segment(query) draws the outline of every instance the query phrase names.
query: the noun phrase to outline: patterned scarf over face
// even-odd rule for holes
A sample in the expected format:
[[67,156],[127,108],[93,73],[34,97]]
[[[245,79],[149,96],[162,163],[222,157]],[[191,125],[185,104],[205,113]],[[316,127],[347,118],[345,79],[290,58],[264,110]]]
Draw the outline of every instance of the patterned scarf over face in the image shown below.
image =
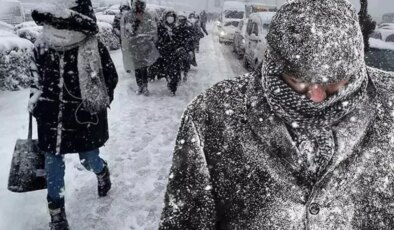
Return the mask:
[[318,103],[313,102],[304,96],[296,92],[285,83],[281,78],[285,68],[281,64],[277,65],[268,50],[266,54],[266,59],[262,71],[263,78],[262,82],[268,103],[275,114],[283,120],[289,128],[288,129],[298,149],[299,156],[303,162],[301,168],[310,180],[314,180],[320,175],[330,162],[335,150],[335,143],[333,133],[331,127],[345,116],[353,111],[359,104],[363,103],[367,95],[367,80],[366,68],[360,69],[358,75],[353,77],[351,81],[346,85],[337,93],[327,98],[324,102]]

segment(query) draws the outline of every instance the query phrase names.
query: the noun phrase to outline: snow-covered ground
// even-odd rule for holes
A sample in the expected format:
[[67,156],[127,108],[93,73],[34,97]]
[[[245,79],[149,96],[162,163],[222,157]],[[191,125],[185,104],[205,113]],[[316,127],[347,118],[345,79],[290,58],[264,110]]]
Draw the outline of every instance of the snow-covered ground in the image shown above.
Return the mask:
[[[123,69],[121,51],[112,52],[112,57],[116,65],[120,79],[109,116],[110,128],[110,139],[102,150],[102,157],[108,161],[112,177],[113,187],[108,196],[104,198],[97,198],[97,182],[94,174],[86,171],[80,164],[77,155],[66,155],[66,209],[71,229],[76,230],[104,230],[157,229],[159,221],[168,174],[171,164],[173,148],[182,113],[188,103],[201,92],[219,81],[234,77],[245,72],[239,61],[231,54],[231,48],[219,44],[216,37],[210,35],[201,40],[200,52],[197,56],[199,66],[191,70],[188,82],[181,85],[175,97],[171,97],[167,89],[165,80],[150,83],[149,88],[151,93],[150,97],[138,96],[133,92],[137,89],[134,77],[129,76]],[[28,121],[27,106],[29,90],[15,92],[0,92],[0,229],[21,230],[38,230],[48,229],[49,215],[47,210],[46,191],[41,191],[22,194],[11,193],[7,190],[8,174],[14,145],[17,138],[26,138]]]

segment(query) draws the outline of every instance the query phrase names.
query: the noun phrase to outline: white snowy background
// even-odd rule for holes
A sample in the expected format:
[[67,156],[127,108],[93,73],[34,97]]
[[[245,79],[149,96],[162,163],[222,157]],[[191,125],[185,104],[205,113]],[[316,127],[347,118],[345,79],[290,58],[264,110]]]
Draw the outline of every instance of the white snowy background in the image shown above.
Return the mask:
[[[157,229],[160,217],[168,175],[172,159],[172,152],[182,113],[190,101],[204,90],[222,80],[231,78],[246,72],[240,61],[236,59],[232,52],[232,47],[219,44],[215,35],[211,31],[210,35],[202,39],[200,51],[197,55],[199,67],[192,67],[188,81],[180,86],[176,97],[171,97],[164,80],[149,83],[150,97],[138,96],[134,93],[137,88],[134,77],[126,73],[123,68],[122,55],[120,49],[111,53],[112,58],[115,63],[119,76],[119,82],[115,92],[115,98],[109,112],[110,138],[105,147],[101,149],[101,156],[108,161],[112,177],[113,187],[108,196],[104,198],[98,198],[96,176],[92,173],[85,170],[80,163],[77,155],[66,155],[66,174],[65,178],[66,188],[66,210],[71,230],[120,230],[141,229],[145,230]],[[49,215],[47,209],[46,190],[22,194],[11,193],[7,190],[8,174],[15,141],[19,138],[25,139],[27,135],[28,121],[27,105],[29,94],[29,89],[15,92],[0,92],[0,230],[39,230],[48,229]]]

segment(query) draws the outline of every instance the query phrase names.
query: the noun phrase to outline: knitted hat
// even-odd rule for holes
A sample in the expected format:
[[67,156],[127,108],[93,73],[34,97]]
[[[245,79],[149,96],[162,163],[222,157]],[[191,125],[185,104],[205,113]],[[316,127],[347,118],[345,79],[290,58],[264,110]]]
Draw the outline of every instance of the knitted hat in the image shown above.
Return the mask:
[[146,8],[147,5],[146,0],[135,0],[133,1],[132,2],[132,7],[131,7],[134,12],[145,12]]
[[365,73],[365,69],[363,45],[363,39],[359,24],[357,15],[350,3],[345,0],[293,0],[286,3],[282,6],[272,20],[269,32],[267,38],[270,54],[276,63],[280,65],[283,70],[294,74],[296,77],[305,82],[324,83],[333,83],[342,80],[351,80],[357,78]]
[[96,18],[93,9],[92,4],[90,0],[66,0],[64,1],[59,1],[54,4],[47,4],[40,8],[32,11],[32,17],[35,22],[40,25],[44,24],[48,24],[58,29],[70,30],[82,32],[88,35],[92,35],[97,34],[99,30],[96,22]]

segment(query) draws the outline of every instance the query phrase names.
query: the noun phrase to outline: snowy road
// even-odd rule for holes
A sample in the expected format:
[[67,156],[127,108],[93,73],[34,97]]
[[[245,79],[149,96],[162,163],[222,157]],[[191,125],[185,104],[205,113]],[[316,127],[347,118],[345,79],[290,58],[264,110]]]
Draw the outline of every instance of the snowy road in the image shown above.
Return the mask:
[[[192,69],[187,83],[180,86],[176,97],[171,97],[164,80],[150,83],[149,88],[151,93],[150,97],[138,96],[134,93],[136,86],[134,77],[129,76],[124,72],[120,51],[113,52],[112,57],[116,65],[120,78],[112,108],[109,114],[110,128],[110,139],[102,150],[102,157],[108,161],[112,176],[113,188],[106,198],[98,198],[95,175],[86,171],[80,164],[77,155],[66,155],[66,209],[72,230],[96,230],[157,229],[159,221],[168,174],[171,164],[172,152],[182,112],[188,103],[202,91],[219,81],[237,76],[246,72],[241,63],[232,53],[232,47],[219,44],[216,37],[211,35],[201,40],[200,52],[197,56],[199,66]],[[41,191],[24,194],[15,194],[7,191],[7,180],[12,151],[17,138],[24,138],[27,134],[27,117],[26,109],[28,90],[17,92],[0,92],[0,119],[3,123],[0,127],[0,229],[24,230],[48,229],[49,217],[46,206],[46,191]]]

